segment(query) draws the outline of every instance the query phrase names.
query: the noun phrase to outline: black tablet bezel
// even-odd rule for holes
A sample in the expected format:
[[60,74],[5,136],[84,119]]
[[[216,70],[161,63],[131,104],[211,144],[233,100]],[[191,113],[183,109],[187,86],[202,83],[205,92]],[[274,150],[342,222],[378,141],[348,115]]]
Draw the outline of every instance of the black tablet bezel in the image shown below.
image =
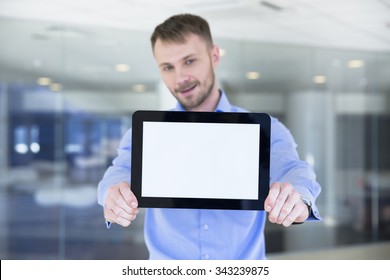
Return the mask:
[[[270,152],[270,144],[271,122],[270,117],[267,113],[237,112],[190,112],[168,111],[151,111],[141,110],[133,113],[132,118],[132,136],[131,187],[133,192],[138,199],[139,207],[146,208],[178,208],[201,209],[261,210],[264,210],[264,202],[268,194],[269,188]],[[142,197],[142,177],[143,123],[144,121],[159,122],[180,122],[213,123],[226,123],[259,124],[260,129],[259,172],[258,186],[259,188],[257,200],[233,199],[219,199],[189,198],[146,197]]]

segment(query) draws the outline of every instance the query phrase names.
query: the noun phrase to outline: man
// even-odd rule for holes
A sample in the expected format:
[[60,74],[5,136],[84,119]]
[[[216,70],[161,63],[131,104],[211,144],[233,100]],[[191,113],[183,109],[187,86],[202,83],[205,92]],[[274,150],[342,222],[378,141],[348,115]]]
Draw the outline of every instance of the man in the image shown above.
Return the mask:
[[[307,163],[299,160],[296,150],[296,145],[289,131],[277,120],[272,117],[271,128],[271,156],[270,179],[272,183],[262,211],[214,210],[190,209],[146,209],[145,224],[145,239],[151,259],[265,259],[264,229],[267,211],[269,221],[287,227],[294,223],[301,223],[309,219],[316,220],[320,219],[317,208],[314,203],[320,192],[320,186],[315,180],[315,174]],[[218,88],[214,72],[220,60],[219,49],[213,43],[208,23],[200,17],[188,14],[174,16],[157,26],[151,37],[153,53],[164,82],[179,103],[174,110],[232,112],[243,112],[244,110],[230,104],[224,92]],[[123,138],[112,166],[108,169],[98,187],[98,201],[104,208],[104,216],[107,222],[127,226],[135,219],[138,212],[137,199],[131,191],[130,181],[131,134],[129,130]]]

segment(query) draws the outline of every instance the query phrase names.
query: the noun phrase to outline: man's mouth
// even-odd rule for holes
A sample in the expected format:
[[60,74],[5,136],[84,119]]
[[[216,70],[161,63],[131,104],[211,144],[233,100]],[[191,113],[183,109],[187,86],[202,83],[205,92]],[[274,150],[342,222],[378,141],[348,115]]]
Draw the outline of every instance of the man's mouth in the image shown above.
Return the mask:
[[176,91],[182,94],[186,94],[192,91],[196,86],[196,84],[192,84],[192,85],[180,88],[177,90]]

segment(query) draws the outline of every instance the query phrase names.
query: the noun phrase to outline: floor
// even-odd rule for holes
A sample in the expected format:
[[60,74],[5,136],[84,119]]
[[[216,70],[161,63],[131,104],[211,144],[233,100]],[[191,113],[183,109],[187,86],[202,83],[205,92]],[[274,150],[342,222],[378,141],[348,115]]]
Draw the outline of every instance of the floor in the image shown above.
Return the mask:
[[[129,228],[114,226],[108,230],[105,226],[101,206],[96,203],[96,183],[102,174],[103,170],[91,170],[87,172],[75,170],[69,175],[61,177],[51,175],[38,179],[33,173],[29,174],[28,170],[21,170],[12,177],[14,183],[10,184],[0,177],[0,259],[7,259],[115,259],[148,259],[148,252],[144,244],[143,231],[143,210]],[[390,223],[373,233],[370,229],[356,229],[354,225],[334,226],[321,222],[292,226],[288,229],[268,223],[266,227],[266,247],[269,258],[323,258],[335,256],[343,257],[362,256],[366,258],[385,258],[390,259],[390,250],[383,250],[385,242],[390,242]],[[347,254],[337,253],[331,250],[344,248]],[[360,255],[355,252],[369,252],[365,255]]]
[[[38,205],[36,196],[31,195],[31,192],[20,190],[14,191],[10,190],[2,193],[0,200],[1,207],[0,222],[0,259],[131,259],[148,259],[148,253],[144,243],[143,236],[142,211],[136,221],[128,228],[114,226],[108,230],[104,224],[101,207],[95,203],[87,206],[47,205]],[[372,242],[372,237],[368,234],[359,233],[349,228],[324,229],[322,223],[304,226],[300,226],[284,230],[271,224],[267,225],[266,235],[268,255],[270,259],[276,259],[307,258],[311,259],[336,258],[351,258],[390,259],[390,233],[383,233],[377,241],[386,242],[382,243]],[[311,238],[300,238],[304,232],[310,232]],[[341,246],[344,251],[340,251]]]
[[376,242],[378,243],[360,244],[351,246],[349,245],[340,246],[335,248],[318,250],[312,251],[294,252],[286,253],[273,253],[268,255],[269,260],[390,260],[390,241]]

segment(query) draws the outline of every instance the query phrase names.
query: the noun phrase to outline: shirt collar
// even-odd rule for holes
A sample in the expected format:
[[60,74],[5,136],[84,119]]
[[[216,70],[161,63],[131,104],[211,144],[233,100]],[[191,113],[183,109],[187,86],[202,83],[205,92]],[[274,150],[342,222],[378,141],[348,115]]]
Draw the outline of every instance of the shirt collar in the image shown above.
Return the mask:
[[[215,111],[216,112],[229,112],[231,109],[231,105],[224,91],[223,90],[219,90],[220,94],[220,98],[216,108]],[[177,104],[175,108],[174,107],[174,111],[185,111],[185,109],[178,101]]]

